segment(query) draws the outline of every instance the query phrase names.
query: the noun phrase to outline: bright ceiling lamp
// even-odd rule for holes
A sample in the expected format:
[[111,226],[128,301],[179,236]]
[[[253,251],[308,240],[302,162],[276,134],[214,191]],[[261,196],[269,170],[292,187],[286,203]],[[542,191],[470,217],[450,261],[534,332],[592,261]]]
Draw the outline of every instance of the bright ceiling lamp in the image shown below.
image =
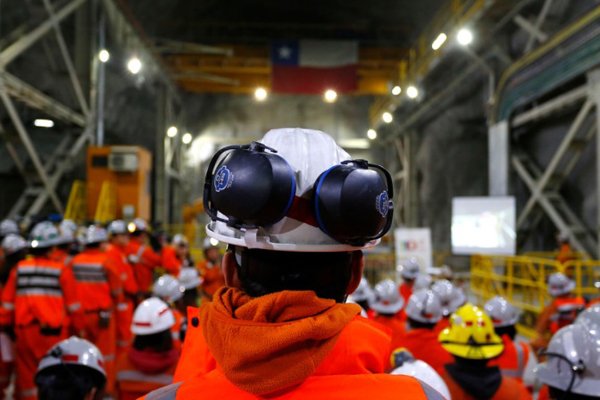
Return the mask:
[[34,126],[42,128],[50,128],[54,127],[54,121],[50,119],[35,119],[34,122]]
[[109,61],[110,57],[110,53],[105,49],[103,49],[99,51],[98,56],[99,61],[100,61],[103,63],[105,63]]
[[467,46],[473,42],[473,34],[470,29],[465,28],[461,28],[458,32],[456,37],[459,44],[463,46]]
[[182,137],[182,142],[185,144],[189,144],[191,143],[193,138],[191,134],[191,133],[187,132],[189,133],[185,133]]
[[324,94],[324,98],[325,102],[330,103],[332,103],[336,101],[338,96],[336,91],[332,89],[327,89]]
[[130,73],[134,74],[134,75],[139,73],[140,72],[142,68],[142,64],[139,58],[135,57],[131,57],[133,58],[130,58],[127,64],[127,69],[128,69]]
[[408,87],[406,91],[407,96],[411,99],[414,99],[418,97],[419,93],[418,89],[414,86],[412,85]]
[[173,126],[172,126],[167,129],[167,135],[169,138],[173,138],[177,135],[178,131],[177,127]]
[[383,122],[390,124],[393,120],[393,116],[389,111],[388,113],[387,111],[382,114],[382,118]]
[[268,93],[266,89],[262,87],[259,87],[255,89],[254,96],[255,100],[259,101],[257,102],[262,102],[266,100],[268,96]]
[[391,90],[392,95],[397,96],[401,94],[402,90],[400,86],[396,85]]
[[433,42],[432,44],[432,48],[433,50],[437,50],[441,48],[444,43],[445,43],[447,39],[447,35],[444,33],[440,33]]
[[369,129],[367,132],[367,137],[371,140],[373,140],[377,138],[377,132],[373,129]]

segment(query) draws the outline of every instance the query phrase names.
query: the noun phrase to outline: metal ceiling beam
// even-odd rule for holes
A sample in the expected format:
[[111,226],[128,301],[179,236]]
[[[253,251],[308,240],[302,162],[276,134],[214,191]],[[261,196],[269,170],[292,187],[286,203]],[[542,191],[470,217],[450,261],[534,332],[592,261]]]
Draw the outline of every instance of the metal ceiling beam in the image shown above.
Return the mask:
[[529,33],[530,37],[534,37],[536,39],[540,42],[544,42],[548,39],[548,35],[543,32],[532,23],[528,20],[523,17],[520,14],[515,16],[514,20],[516,24],[528,33]]
[[[537,29],[541,32],[541,27],[542,27],[549,12],[553,4],[553,0],[545,0],[541,10],[536,19],[534,26]],[[536,37],[532,34],[531,34],[525,47],[525,53],[531,51],[535,42]],[[539,41],[543,43],[546,39],[542,40]]]
[[515,128],[536,120],[538,120],[552,115],[566,107],[572,106],[577,103],[584,100],[588,94],[588,87],[585,85],[571,90],[559,96],[539,105],[532,109],[521,113],[514,117],[511,122],[511,127]]

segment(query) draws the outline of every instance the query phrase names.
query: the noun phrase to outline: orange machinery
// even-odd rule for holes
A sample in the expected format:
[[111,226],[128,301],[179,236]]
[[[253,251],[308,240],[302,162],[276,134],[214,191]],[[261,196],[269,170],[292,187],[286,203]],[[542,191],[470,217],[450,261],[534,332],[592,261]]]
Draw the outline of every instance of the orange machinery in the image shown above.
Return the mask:
[[134,146],[107,146],[101,147],[89,146],[87,152],[87,176],[86,195],[87,213],[88,217],[93,218],[96,212],[103,184],[110,182],[114,188],[114,200],[116,204],[116,218],[123,218],[127,219],[138,217],[150,220],[151,179],[152,157],[150,152],[142,147]]

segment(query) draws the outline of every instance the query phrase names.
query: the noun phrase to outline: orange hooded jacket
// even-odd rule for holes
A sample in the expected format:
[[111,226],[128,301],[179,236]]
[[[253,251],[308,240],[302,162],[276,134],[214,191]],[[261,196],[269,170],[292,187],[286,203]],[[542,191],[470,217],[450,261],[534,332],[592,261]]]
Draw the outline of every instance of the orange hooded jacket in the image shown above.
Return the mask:
[[398,343],[399,347],[403,347],[409,350],[415,358],[425,362],[435,369],[440,375],[443,373],[445,365],[454,361],[453,357],[442,347],[438,340],[438,331],[422,328],[408,330],[400,339]]

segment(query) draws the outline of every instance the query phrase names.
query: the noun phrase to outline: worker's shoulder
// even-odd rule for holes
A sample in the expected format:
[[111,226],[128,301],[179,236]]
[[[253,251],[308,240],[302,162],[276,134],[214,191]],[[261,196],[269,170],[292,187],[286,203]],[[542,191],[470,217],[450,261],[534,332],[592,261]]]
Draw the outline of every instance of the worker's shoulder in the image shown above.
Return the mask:
[[506,399],[515,400],[528,400],[532,398],[531,394],[527,390],[523,384],[523,383],[511,377],[502,376],[502,383],[494,396],[494,399],[502,400]]

